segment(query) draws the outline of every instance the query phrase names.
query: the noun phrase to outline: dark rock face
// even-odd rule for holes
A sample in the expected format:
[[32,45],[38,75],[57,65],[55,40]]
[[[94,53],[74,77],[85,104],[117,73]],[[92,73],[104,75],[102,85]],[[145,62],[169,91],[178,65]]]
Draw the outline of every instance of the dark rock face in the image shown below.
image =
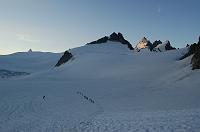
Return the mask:
[[158,40],[154,41],[152,45],[153,47],[154,48],[160,44],[162,44],[162,41],[160,40],[156,41]]
[[123,44],[130,44],[127,40],[126,41],[121,33],[118,33],[118,36],[119,40],[117,40]]
[[55,66],[58,67],[63,64],[69,61],[73,56],[69,51],[65,51],[64,55],[62,56]]
[[191,55],[196,53],[196,51],[197,53],[200,48],[200,42],[199,44],[193,43],[195,44],[190,45],[189,50],[185,55],[180,58],[180,60],[184,59],[190,56]]
[[110,41],[119,42],[120,42],[120,39],[117,33],[113,32],[110,36],[109,39]]
[[193,55],[192,60],[191,58],[192,70],[196,69],[200,69],[200,36],[199,39],[198,43],[193,43],[195,44],[190,45],[189,50],[184,56],[180,58],[180,60],[184,59],[190,56],[191,55]]
[[190,49],[188,53],[190,54],[194,54],[194,55],[191,60],[192,66],[192,70],[196,69],[200,69],[200,39],[198,43],[199,44],[194,44],[190,46]]
[[192,65],[192,70],[196,69],[200,69],[200,46],[197,52],[195,52],[194,56],[193,56],[191,61]]
[[200,35],[199,38],[198,44],[200,45]]
[[153,44],[149,41],[147,41],[147,45],[151,52],[153,49]]
[[107,41],[120,42],[122,44],[127,45],[130,50],[133,50],[134,49],[130,43],[125,39],[124,38],[122,34],[120,33],[116,34],[118,33],[113,32],[109,37],[107,36],[104,37],[92,42],[88,43],[87,44],[87,45],[96,44],[106,43]]
[[114,32],[114,33],[111,34],[108,40],[111,41],[117,42],[121,42],[123,44],[131,44],[126,40],[124,39],[123,35],[119,32],[118,34]]
[[166,50],[173,50],[177,48],[171,46],[170,41],[168,41],[165,47]]
[[[120,33],[118,33],[118,42],[120,42],[125,45],[127,45],[130,50],[134,50],[134,49],[130,43],[130,42],[125,39],[124,38],[122,34]],[[111,41],[111,40],[110,39],[110,41]]]

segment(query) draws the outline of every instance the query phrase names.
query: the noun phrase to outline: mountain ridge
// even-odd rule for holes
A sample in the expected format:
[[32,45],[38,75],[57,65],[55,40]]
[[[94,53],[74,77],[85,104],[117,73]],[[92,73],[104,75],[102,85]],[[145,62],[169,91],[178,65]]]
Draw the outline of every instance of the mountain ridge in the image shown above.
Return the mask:
[[87,45],[96,44],[100,44],[105,43],[109,41],[116,42],[118,42],[122,44],[127,45],[130,50],[133,50],[134,49],[131,44],[130,42],[125,39],[124,38],[122,34],[123,33],[118,32],[118,34],[114,32],[109,36],[110,37],[106,36],[101,38],[95,41],[93,41],[89,43],[85,44]]

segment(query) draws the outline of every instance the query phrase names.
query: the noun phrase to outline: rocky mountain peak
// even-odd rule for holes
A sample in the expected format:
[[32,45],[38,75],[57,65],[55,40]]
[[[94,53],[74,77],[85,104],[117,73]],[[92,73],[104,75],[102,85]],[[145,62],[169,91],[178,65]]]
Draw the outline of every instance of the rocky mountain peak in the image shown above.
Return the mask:
[[87,45],[96,44],[100,44],[105,43],[109,41],[116,42],[118,42],[122,44],[127,45],[130,50],[133,50],[134,49],[130,43],[130,42],[125,39],[124,38],[122,34],[123,33],[118,32],[120,33],[117,33],[113,32],[109,37],[107,36],[101,38],[95,41],[93,41],[89,43],[87,43]]
[[148,42],[147,38],[145,37],[143,37],[141,41],[141,42],[146,43]]
[[152,43],[145,37],[143,37],[141,41],[138,41],[140,42],[136,45],[135,49],[136,51],[140,51],[142,49],[147,48],[151,49],[152,45]]
[[112,41],[117,41],[118,42],[119,41],[119,37],[117,33],[114,32],[110,35],[109,40]]
[[165,47],[166,50],[172,50],[177,48],[171,46],[171,44],[169,40],[167,40],[163,43],[166,44]]
[[161,40],[157,40],[153,42],[153,48],[154,48],[160,44],[162,44],[162,41]]

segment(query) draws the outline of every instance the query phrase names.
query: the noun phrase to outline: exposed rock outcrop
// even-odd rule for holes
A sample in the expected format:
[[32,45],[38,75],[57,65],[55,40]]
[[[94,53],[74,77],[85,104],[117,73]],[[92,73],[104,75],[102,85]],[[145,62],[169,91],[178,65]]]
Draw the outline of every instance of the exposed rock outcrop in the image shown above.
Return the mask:
[[140,42],[136,45],[135,49],[138,50],[149,47],[147,45],[148,41],[146,37],[143,37],[141,41],[138,41]]
[[153,46],[151,42],[149,40],[148,41],[146,37],[143,37],[141,41],[136,45],[135,50],[135,51],[139,51],[138,52],[142,49],[148,48],[150,50],[154,49],[151,47]]
[[195,69],[200,69],[200,35],[199,38],[198,44],[196,44],[195,51],[194,52],[194,56],[193,56],[191,61],[192,65],[192,69],[194,70]]
[[159,40],[154,41],[153,44],[145,37],[143,37],[143,39],[136,45],[135,50],[136,51],[138,52],[142,49],[149,49],[150,51],[161,52],[169,50],[173,50],[177,48],[171,46],[170,41],[166,40],[168,41],[163,42]]
[[169,50],[175,50],[176,48],[171,46],[170,41],[168,40],[164,42],[159,41],[155,42],[158,43],[153,45],[157,45],[154,49],[153,47],[153,51],[162,52]]
[[111,34],[108,40],[110,41],[114,41],[119,42],[125,45],[127,45],[130,50],[133,50],[134,49],[130,43],[130,42],[125,39],[124,38],[122,34],[119,32],[117,35],[115,32]]
[[179,59],[181,60],[186,58],[192,55],[193,55],[192,60],[191,58],[192,70],[196,69],[200,69],[200,36],[199,39],[198,43],[193,43],[195,44],[190,45],[188,52],[182,57]]
[[113,32],[110,36],[109,39],[110,41],[119,42],[120,42],[119,37],[117,33]]
[[124,39],[123,35],[119,32],[118,34],[114,32],[109,36],[110,37],[106,36],[104,37],[92,42],[88,43],[87,44],[87,45],[96,44],[106,43],[107,41],[120,42],[122,44],[127,45],[130,50],[133,50],[134,49],[130,43],[130,42],[125,39]]
[[198,44],[200,45],[200,35],[199,38]]
[[200,48],[200,44],[198,43],[199,44],[195,43],[193,45],[192,43],[189,47],[189,50],[188,51],[185,55],[180,58],[180,60],[184,59],[188,57],[193,54],[197,53]]
[[197,48],[199,48],[197,52],[195,52],[195,53],[191,60],[192,66],[192,70],[196,69],[200,69],[200,47]]
[[69,51],[65,51],[64,55],[62,56],[55,66],[58,67],[63,64],[67,62],[71,59],[72,59],[73,56]]
[[170,41],[166,41],[165,49],[168,50],[173,50],[177,48],[171,46]]
[[162,41],[160,40],[157,41],[157,40],[153,42],[152,47],[154,48],[160,44],[162,44]]

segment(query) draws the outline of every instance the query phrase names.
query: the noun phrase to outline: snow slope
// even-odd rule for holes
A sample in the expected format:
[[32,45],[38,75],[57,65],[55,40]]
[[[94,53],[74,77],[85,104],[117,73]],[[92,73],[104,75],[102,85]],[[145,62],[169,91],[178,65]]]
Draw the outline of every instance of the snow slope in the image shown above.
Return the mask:
[[[7,132],[19,132],[23,131],[28,132],[54,132],[97,131],[104,132],[121,131],[158,132],[172,132],[177,131],[185,132],[192,131],[196,132],[200,131],[200,96],[199,84],[200,86],[199,75],[200,71],[196,70],[192,71],[190,65],[190,58],[180,61],[178,60],[186,51],[186,49],[174,50],[163,52],[142,52],[134,53],[125,46],[114,42],[97,45],[89,45],[69,50],[74,55],[74,59],[59,67],[39,70],[34,70],[36,73],[14,80],[0,80],[0,131]],[[5,69],[9,65],[4,62],[5,67],[1,67]],[[50,59],[53,56],[49,55]],[[46,98],[43,100],[43,95]]]
[[53,67],[62,54],[60,53],[41,52],[40,52],[20,52],[16,53],[8,55],[0,55],[0,69],[5,69],[13,71],[18,71],[31,73],[41,71],[43,71],[52,67]]

